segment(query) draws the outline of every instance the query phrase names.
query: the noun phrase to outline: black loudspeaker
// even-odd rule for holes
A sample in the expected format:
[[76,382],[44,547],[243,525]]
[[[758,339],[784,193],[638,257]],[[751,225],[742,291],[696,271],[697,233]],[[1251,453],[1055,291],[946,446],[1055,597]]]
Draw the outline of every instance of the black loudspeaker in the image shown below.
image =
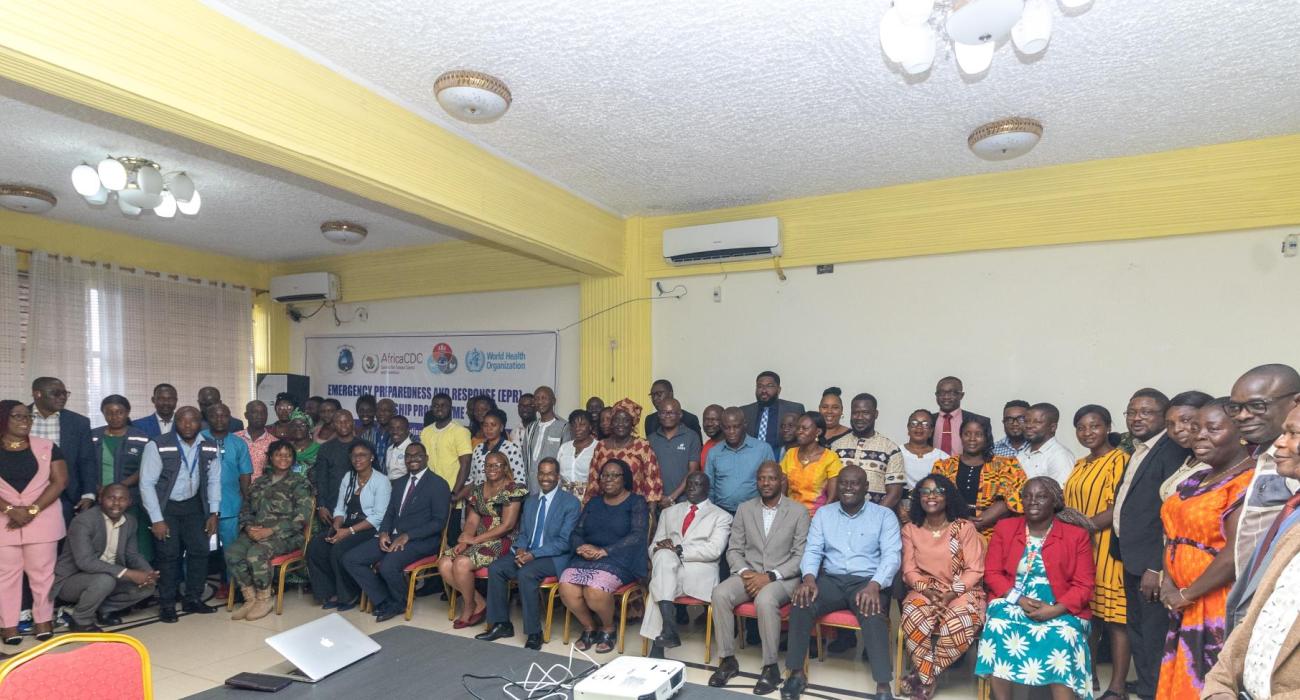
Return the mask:
[[256,380],[256,398],[264,402],[272,410],[271,417],[274,423],[274,416],[273,409],[276,396],[280,393],[288,393],[293,396],[301,408],[310,394],[310,377],[303,375],[280,373],[258,373]]

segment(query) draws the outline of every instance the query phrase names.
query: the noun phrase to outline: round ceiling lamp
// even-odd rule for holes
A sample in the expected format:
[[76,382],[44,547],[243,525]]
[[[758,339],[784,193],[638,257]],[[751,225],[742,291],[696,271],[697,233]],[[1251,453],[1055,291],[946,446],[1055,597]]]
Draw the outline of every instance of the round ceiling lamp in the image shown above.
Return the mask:
[[365,227],[354,223],[343,221],[329,221],[321,224],[320,228],[321,232],[326,239],[332,242],[345,245],[356,245],[363,241],[369,233]]
[[498,119],[509,109],[512,99],[511,94],[504,82],[488,74],[470,70],[453,70],[444,73],[437,78],[434,85],[434,93],[439,104],[453,117],[461,121],[477,124],[489,123]]
[[42,189],[18,185],[0,184],[0,207],[24,213],[35,214],[40,214],[50,211],[57,203],[57,199],[51,192]]
[[968,138],[968,148],[980,158],[993,161],[1008,160],[1025,155],[1034,148],[1041,139],[1043,128],[1040,122],[1032,118],[1014,117],[1002,119],[982,125],[974,130]]

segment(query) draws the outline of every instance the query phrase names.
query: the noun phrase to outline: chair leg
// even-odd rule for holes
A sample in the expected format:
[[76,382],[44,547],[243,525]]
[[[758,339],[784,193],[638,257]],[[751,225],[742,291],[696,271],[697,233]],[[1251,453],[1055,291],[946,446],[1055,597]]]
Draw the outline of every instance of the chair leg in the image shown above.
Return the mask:
[[413,616],[413,607],[417,581],[417,574],[413,572],[408,578],[408,589],[404,615],[405,621],[410,621]]
[[558,585],[548,590],[548,596],[545,623],[543,629],[543,644],[549,643],[552,633],[552,629],[554,606],[558,591]]
[[456,608],[457,590],[452,586],[447,586],[449,605],[449,610],[448,619],[454,621],[456,617]]
[[746,648],[747,644],[745,628],[747,618],[739,616],[734,616],[734,632],[739,637],[738,646],[742,650]]
[[621,604],[619,624],[617,634],[617,651],[620,655],[624,652],[626,624],[627,622],[627,609],[631,596],[635,593],[635,589],[623,595]]
[[570,611],[566,606],[564,621],[562,642],[565,646],[569,644],[570,636]]
[[818,657],[819,663],[824,662],[826,655],[826,651],[822,632],[822,628],[820,624],[814,624],[815,634],[815,642],[819,653]]
[[710,603],[706,609],[705,651],[704,662],[707,667],[711,660],[711,642],[713,622],[712,617],[712,604]]
[[228,584],[228,594],[226,604],[227,611],[231,611],[234,607],[236,590],[237,587],[232,579]]
[[895,671],[894,674],[895,695],[902,695],[902,689],[903,661],[904,645],[904,635],[900,625],[896,633]]
[[648,657],[649,645],[649,641],[646,637],[642,637],[642,644],[641,657]]
[[289,564],[282,564],[278,569],[278,579],[275,606],[274,610],[277,615],[281,615],[283,608],[284,590]]

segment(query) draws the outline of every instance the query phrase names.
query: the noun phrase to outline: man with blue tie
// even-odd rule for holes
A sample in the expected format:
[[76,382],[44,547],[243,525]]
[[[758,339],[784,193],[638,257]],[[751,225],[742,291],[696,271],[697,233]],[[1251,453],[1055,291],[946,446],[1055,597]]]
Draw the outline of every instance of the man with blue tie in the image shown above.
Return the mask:
[[428,460],[425,447],[419,443],[411,443],[406,449],[407,475],[393,483],[391,499],[375,538],[354,548],[343,557],[343,567],[372,601],[376,622],[384,622],[403,612],[406,588],[405,567],[418,560],[436,554],[450,507],[450,489],[445,480],[426,469]]
[[789,414],[801,415],[805,410],[802,404],[781,399],[781,379],[775,371],[765,370],[757,375],[755,385],[755,402],[741,407],[749,435],[770,446],[774,454],[779,455],[782,446],[779,427],[782,415]]
[[579,519],[581,504],[575,496],[557,488],[560,480],[558,460],[546,456],[537,465],[536,474],[539,490],[529,495],[524,504],[519,537],[512,546],[512,556],[500,557],[488,567],[487,619],[491,626],[488,631],[477,635],[476,639],[488,641],[514,636],[514,629],[509,619],[509,581],[515,580],[520,593],[524,630],[527,635],[526,649],[540,650],[542,642],[539,595],[539,586],[546,577],[557,577],[567,565],[571,555],[571,535]]

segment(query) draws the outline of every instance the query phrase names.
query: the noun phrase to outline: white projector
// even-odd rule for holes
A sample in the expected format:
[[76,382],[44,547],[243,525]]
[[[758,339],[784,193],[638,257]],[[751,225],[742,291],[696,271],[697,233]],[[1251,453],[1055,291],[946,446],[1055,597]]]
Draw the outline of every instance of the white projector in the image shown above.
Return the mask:
[[573,687],[574,700],[665,700],[674,696],[684,685],[685,664],[672,660],[620,656],[597,670]]

